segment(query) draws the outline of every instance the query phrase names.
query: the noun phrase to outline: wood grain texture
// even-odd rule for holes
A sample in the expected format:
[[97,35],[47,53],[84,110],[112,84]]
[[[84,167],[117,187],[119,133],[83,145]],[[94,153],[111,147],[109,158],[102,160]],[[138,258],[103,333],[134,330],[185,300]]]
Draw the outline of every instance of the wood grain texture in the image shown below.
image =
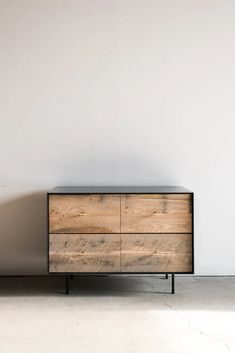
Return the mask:
[[49,195],[49,232],[52,233],[120,233],[120,195],[90,195]]
[[191,198],[191,194],[172,194],[136,195],[121,195],[121,233],[192,233],[192,221]]
[[50,272],[116,272],[120,271],[120,234],[49,234],[49,268]]
[[121,272],[192,272],[192,234],[121,234]]

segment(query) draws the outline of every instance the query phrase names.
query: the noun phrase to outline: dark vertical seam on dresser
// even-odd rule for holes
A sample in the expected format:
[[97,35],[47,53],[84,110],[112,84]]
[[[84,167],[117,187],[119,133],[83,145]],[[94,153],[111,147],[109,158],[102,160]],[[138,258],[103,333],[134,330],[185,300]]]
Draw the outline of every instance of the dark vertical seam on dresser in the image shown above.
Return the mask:
[[119,239],[120,243],[120,253],[119,257],[120,255],[120,261],[119,259],[120,263],[120,273],[122,272],[121,259],[122,244],[121,241],[121,202],[122,194],[120,194],[120,235]]
[[50,239],[49,234],[50,234],[49,219],[50,214],[49,213],[49,195],[47,192],[47,207],[46,205],[47,209],[46,211],[47,213],[47,270],[49,274],[50,272],[50,242],[49,244]]

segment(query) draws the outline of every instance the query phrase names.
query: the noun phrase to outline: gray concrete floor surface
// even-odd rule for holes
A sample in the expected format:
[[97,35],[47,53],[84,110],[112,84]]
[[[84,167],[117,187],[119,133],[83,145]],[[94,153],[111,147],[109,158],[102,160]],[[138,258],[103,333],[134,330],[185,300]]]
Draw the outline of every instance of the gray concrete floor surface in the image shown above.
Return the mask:
[[71,284],[71,293],[67,297],[64,293],[65,285],[64,276],[46,276],[44,277],[0,277],[0,353],[124,353],[216,353],[235,352],[235,277],[176,277],[176,291],[175,295],[169,294],[171,288],[171,279],[165,280],[163,276],[135,277],[75,277]]

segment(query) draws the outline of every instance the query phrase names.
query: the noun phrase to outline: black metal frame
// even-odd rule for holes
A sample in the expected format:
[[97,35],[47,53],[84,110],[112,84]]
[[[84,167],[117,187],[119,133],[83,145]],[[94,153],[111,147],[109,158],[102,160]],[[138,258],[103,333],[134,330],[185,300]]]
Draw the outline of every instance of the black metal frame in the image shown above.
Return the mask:
[[[66,276],[66,294],[69,294],[70,284],[70,279],[73,275],[80,276],[87,276],[85,275],[94,276],[109,276],[116,275],[120,276],[125,275],[158,275],[162,274],[165,275],[165,278],[168,279],[168,274],[171,274],[171,293],[174,294],[175,292],[175,274],[194,274],[194,193],[189,191],[187,192],[160,192],[156,193],[152,192],[139,193],[133,192],[135,193],[127,193],[130,194],[187,194],[191,195],[192,227],[192,233],[184,233],[186,234],[192,234],[192,271],[190,272],[131,272],[97,272],[99,273],[91,272],[81,272],[83,273],[76,272],[72,272],[68,273],[64,272],[50,272],[49,269],[49,210],[49,195],[86,195],[93,194],[88,192],[86,193],[60,193],[48,192],[47,195],[47,253],[47,257],[48,273],[54,275],[62,275]],[[117,192],[113,193],[111,192],[106,195],[125,194]],[[104,194],[103,192],[99,194]],[[96,234],[98,233],[93,233]]]

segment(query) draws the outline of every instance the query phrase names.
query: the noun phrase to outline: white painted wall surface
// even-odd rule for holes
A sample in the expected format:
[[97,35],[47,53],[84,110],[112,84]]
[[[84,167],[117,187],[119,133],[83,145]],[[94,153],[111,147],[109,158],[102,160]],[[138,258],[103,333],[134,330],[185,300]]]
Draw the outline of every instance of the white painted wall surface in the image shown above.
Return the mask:
[[203,0],[87,0],[0,0],[0,245],[0,274],[47,274],[46,211],[46,191],[56,185],[181,185],[195,191],[195,260],[196,274],[235,274],[235,137],[235,1]]

